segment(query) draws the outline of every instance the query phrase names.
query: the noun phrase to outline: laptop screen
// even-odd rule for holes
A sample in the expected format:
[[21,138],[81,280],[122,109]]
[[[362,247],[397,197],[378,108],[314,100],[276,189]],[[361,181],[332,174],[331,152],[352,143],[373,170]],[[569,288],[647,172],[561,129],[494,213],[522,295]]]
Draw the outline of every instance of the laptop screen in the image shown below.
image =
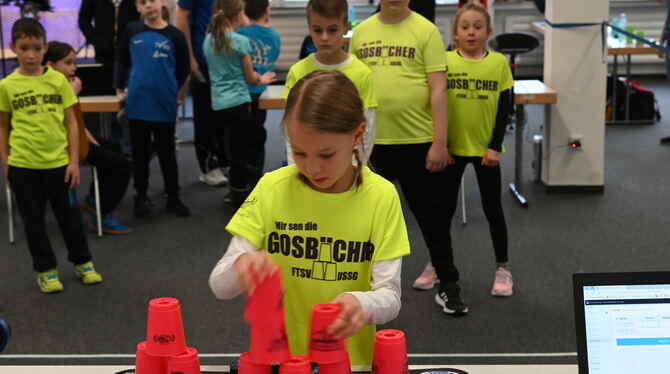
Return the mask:
[[642,273],[605,273],[573,274],[579,368],[579,374],[660,373],[670,373],[670,272],[646,272]]

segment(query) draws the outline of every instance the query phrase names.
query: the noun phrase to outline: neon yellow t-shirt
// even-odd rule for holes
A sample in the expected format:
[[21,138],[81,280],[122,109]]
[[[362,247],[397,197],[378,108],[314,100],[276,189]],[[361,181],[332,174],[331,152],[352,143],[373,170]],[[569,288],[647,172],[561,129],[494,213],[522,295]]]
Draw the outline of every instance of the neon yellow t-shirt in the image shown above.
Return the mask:
[[51,68],[45,68],[44,74],[37,76],[25,76],[15,71],[0,82],[0,111],[11,113],[11,124],[12,130],[9,136],[9,149],[8,164],[12,166],[31,169],[50,169],[64,166],[69,163],[68,140],[67,129],[64,124],[64,109],[68,108],[77,103],[77,98],[65,76]]
[[285,88],[282,97],[286,99],[292,87],[304,76],[314,71],[321,70],[336,70],[341,72],[346,76],[354,83],[363,102],[365,108],[377,108],[377,100],[375,94],[372,74],[369,68],[362,62],[353,56],[350,61],[333,68],[328,68],[316,62],[315,54],[313,53],[291,66],[286,79]]
[[[398,195],[393,184],[364,167],[362,185],[339,194],[329,194],[316,191],[303,182],[296,166],[292,165],[265,174],[243,205],[236,213],[226,227],[231,234],[242,236],[257,247],[267,251],[275,263],[281,267],[283,284],[286,291],[284,298],[287,334],[292,354],[306,355],[308,350],[309,329],[312,305],[331,301],[338,295],[349,291],[370,291],[373,262],[407,256],[410,251],[406,228]],[[375,325],[366,325],[354,336],[346,340],[352,365],[370,365],[374,346]]]
[[452,154],[465,157],[483,157],[486,153],[494,131],[500,93],[513,87],[514,83],[509,65],[504,55],[496,52],[491,52],[480,60],[467,59],[461,56],[455,51],[446,52],[447,60],[447,93],[449,105],[448,114],[448,148]]
[[381,23],[376,14],[370,17],[357,26],[349,45],[349,52],[369,66],[373,73],[378,105],[376,113],[377,129],[376,144],[416,144],[433,142],[433,126],[429,88],[426,74],[431,72],[446,71],[445,48],[437,26],[413,11],[409,16],[399,23],[390,25]]

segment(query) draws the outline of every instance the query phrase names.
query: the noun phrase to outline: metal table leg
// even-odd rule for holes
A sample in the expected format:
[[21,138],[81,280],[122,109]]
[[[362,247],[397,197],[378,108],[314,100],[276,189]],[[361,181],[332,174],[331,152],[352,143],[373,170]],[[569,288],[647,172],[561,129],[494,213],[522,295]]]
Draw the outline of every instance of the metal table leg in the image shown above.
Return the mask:
[[617,97],[618,67],[618,55],[615,54],[614,57],[612,75],[612,115],[611,122],[615,122],[617,119]]
[[528,207],[528,203],[526,199],[523,195],[522,186],[522,172],[523,150],[523,133],[525,126],[525,119],[524,106],[519,103],[516,107],[515,145],[515,168],[514,183],[510,183],[509,186],[510,191],[521,205],[522,207],[526,208]]
[[631,55],[629,54],[627,55],[626,64],[626,85],[625,108],[625,120],[627,123],[630,119],[629,111],[630,105],[630,97],[631,79],[631,75],[630,71],[631,67]]

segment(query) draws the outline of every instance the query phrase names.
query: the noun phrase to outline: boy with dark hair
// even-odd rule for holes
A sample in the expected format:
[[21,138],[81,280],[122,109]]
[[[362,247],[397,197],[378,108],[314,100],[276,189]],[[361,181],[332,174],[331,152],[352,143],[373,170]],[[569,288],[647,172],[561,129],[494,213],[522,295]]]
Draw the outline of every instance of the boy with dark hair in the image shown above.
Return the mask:
[[[115,77],[116,96],[126,100],[126,109],[129,122],[133,160],[134,185],[137,193],[135,200],[134,211],[136,217],[142,217],[151,210],[152,204],[148,198],[149,166],[151,154],[155,148],[160,164],[167,196],[166,211],[180,217],[190,216],[190,209],[179,199],[178,166],[176,158],[174,137],[178,103],[177,97],[180,87],[184,84],[190,70],[188,49],[184,35],[180,30],[164,21],[161,16],[161,9],[164,4],[163,0],[136,0],[136,5],[141,15],[142,20],[129,24],[122,36],[118,48]],[[127,96],[124,90],[127,84],[128,89]]]
[[[47,49],[45,30],[39,22],[29,17],[16,21],[12,29],[11,49],[16,54],[19,66],[15,71],[0,82],[0,159],[5,177],[15,194],[18,209],[24,223],[25,232],[40,290],[46,294],[63,291],[56,267],[57,261],[47,235],[44,216],[47,201],[50,203],[68,250],[68,258],[75,266],[75,271],[85,285],[103,282],[101,275],[95,271],[84,232],[81,213],[77,205],[76,188],[80,182],[79,167],[79,133],[73,107],[77,102],[77,98],[65,76],[51,68],[42,66],[42,59]],[[9,134],[9,118],[11,113],[11,130]]]
[[[275,63],[279,56],[281,43],[279,34],[269,26],[270,16],[269,0],[245,0],[245,13],[251,24],[237,30],[236,32],[249,38],[252,48],[251,56],[254,70],[261,75],[274,70]],[[249,85],[249,90],[252,98],[251,107],[252,126],[248,133],[248,141],[255,146],[248,149],[259,150],[247,158],[252,164],[248,166],[251,171],[249,185],[253,187],[262,175],[264,163],[264,144],[266,140],[266,132],[264,125],[267,114],[265,110],[259,109],[259,98],[267,86],[259,86]]]
[[[365,137],[359,152],[362,164],[366,164],[372,151],[375,139],[375,115],[377,103],[372,72],[368,66],[359,59],[343,50],[344,36],[349,30],[348,11],[348,5],[346,0],[310,0],[307,5],[307,19],[310,33],[317,50],[292,66],[289,71],[286,80],[285,89],[282,96],[286,99],[291,89],[302,77],[316,70],[337,70],[346,75],[354,84],[363,100],[367,122]],[[287,140],[287,159],[289,164],[293,163],[293,156]]]

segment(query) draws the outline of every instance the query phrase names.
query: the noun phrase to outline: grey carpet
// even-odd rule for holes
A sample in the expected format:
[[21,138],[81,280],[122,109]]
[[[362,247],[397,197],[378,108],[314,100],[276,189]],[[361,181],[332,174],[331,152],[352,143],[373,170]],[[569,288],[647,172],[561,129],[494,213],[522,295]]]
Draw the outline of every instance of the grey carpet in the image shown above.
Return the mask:
[[[464,318],[447,317],[433,301],[434,291],[414,291],[410,286],[429,258],[414,217],[405,210],[413,252],[403,263],[403,307],[397,320],[379,328],[396,328],[406,331],[412,363],[576,363],[576,356],[543,357],[495,357],[487,354],[510,353],[558,353],[575,351],[571,273],[583,271],[630,271],[667,270],[670,266],[667,205],[670,146],[659,146],[659,138],[670,134],[670,92],[660,77],[642,81],[656,92],[664,120],[654,125],[608,126],[606,130],[606,178],[604,194],[549,194],[530,180],[531,136],[538,131],[542,117],[540,108],[528,106],[529,123],[525,147],[524,185],[530,208],[520,209],[505,187],[503,202],[509,228],[511,264],[515,280],[515,295],[508,299],[491,298],[489,292],[495,269],[487,224],[482,212],[473,171],[468,169],[466,175],[468,225],[461,225],[460,207],[452,225],[456,259],[462,278],[463,295],[472,311]],[[46,358],[10,356],[48,354],[133,354],[137,343],[144,340],[148,300],[167,295],[181,301],[188,344],[203,353],[235,355],[248,349],[248,328],[242,321],[243,297],[230,301],[216,301],[206,285],[210,270],[223,253],[230,237],[223,228],[233,211],[221,202],[226,188],[212,188],[199,183],[192,145],[183,143],[179,157],[183,200],[193,209],[191,218],[177,218],[163,213],[162,186],[157,161],[152,164],[151,194],[156,206],[151,215],[140,220],[132,217],[132,186],[115,215],[133,227],[134,233],[124,236],[88,237],[96,266],[106,279],[103,284],[91,287],[80,285],[66,260],[64,247],[51,213],[48,213],[49,233],[58,256],[65,291],[57,295],[43,295],[37,289],[21,224],[17,226],[17,244],[8,245],[6,233],[7,214],[4,193],[0,199],[0,315],[13,326],[13,337],[0,358],[0,364],[132,364],[132,358]],[[281,112],[271,112],[266,125],[269,130],[267,169],[278,168],[282,159],[283,141],[278,125]],[[507,153],[503,159],[503,184],[513,180],[513,134],[506,135]],[[226,364],[233,360],[230,356],[202,358],[205,364]],[[190,138],[189,122],[180,125],[180,137]],[[425,354],[444,354],[440,357],[415,357]],[[87,169],[82,170],[85,182],[90,180]]]

